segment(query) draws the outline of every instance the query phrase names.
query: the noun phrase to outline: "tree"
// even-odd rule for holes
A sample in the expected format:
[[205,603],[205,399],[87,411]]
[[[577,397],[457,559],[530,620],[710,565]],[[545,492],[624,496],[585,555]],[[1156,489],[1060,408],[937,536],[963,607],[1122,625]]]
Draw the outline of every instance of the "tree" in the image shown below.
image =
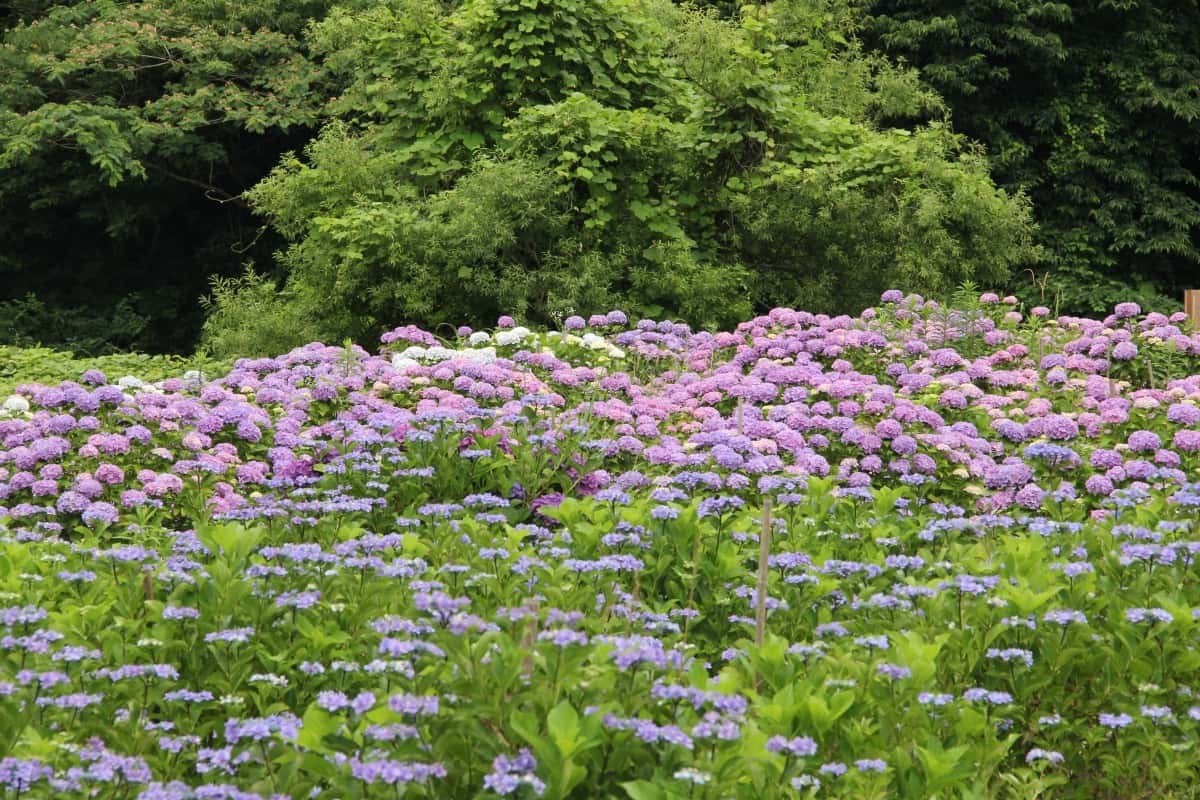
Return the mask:
[[[825,62],[797,46],[822,19],[791,0],[748,9],[735,20],[645,0],[474,0],[448,5],[430,0],[402,0],[390,6],[340,6],[309,31],[310,47],[345,89],[326,109],[331,119],[301,154],[289,154],[247,197],[289,243],[281,258],[289,274],[283,302],[299,318],[318,319],[326,338],[369,337],[396,323],[486,323],[509,311],[548,323],[568,313],[621,304],[636,314],[681,315],[697,323],[729,323],[757,308],[819,301],[829,311],[860,309],[894,280],[920,281],[921,290],[937,294],[970,277],[996,281],[1032,254],[1027,204],[991,184],[985,162],[942,124],[911,132],[878,130],[873,120],[904,92],[935,112],[940,102],[907,73],[877,58],[860,64],[851,36],[821,41],[847,62],[847,118],[833,112],[839,81]],[[241,315],[237,288],[218,297],[208,341],[216,343]],[[261,284],[250,280],[246,302],[262,303]]]
[[277,240],[256,219],[241,194],[267,173],[283,151],[306,142],[326,100],[322,69],[308,58],[301,34],[307,22],[325,14],[325,0],[211,3],[188,0],[150,0],[136,3],[98,0],[61,4],[24,0],[0,18],[0,213],[7,223],[0,229],[0,262],[8,327],[0,326],[0,337],[67,343],[88,351],[135,346],[152,350],[187,349],[202,322],[197,300],[212,274],[234,274],[248,258],[267,259]]
[[1000,184],[1011,190],[1026,190],[1033,203],[1044,250],[1044,291],[1030,282],[1021,286],[1029,299],[1058,296],[1066,310],[1100,312],[1122,299],[1141,299],[1150,305],[1172,304],[1182,288],[1193,285],[1200,252],[1200,6],[1173,0],[1109,0],[1067,4],[1034,0],[980,0],[966,4],[929,0],[917,2],[875,1],[865,39],[876,52],[909,60],[950,105],[956,129],[986,144]]

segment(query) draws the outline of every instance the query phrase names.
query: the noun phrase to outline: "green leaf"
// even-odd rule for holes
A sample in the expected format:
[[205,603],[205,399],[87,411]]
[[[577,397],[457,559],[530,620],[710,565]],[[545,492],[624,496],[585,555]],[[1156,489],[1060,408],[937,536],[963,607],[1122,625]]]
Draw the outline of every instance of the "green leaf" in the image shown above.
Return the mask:
[[577,747],[580,725],[580,719],[578,714],[569,702],[563,700],[551,710],[547,718],[547,727],[551,738],[564,760],[570,757]]
[[323,753],[330,751],[323,743],[324,738],[336,732],[341,724],[341,720],[329,714],[314,703],[308,707],[302,719],[302,726],[296,740],[299,745],[315,752]]
[[970,748],[964,745],[942,750],[940,743],[935,743],[930,747],[916,746],[916,752],[926,778],[928,790],[935,791],[956,781],[965,770],[960,764],[962,757]]
[[540,765],[551,771],[550,778],[557,780],[561,772],[561,763],[557,749],[553,744],[541,736],[537,718],[529,712],[517,710],[510,717],[510,726],[532,749]]
[[414,557],[422,557],[426,555],[430,552],[430,547],[416,535],[411,533],[406,533],[402,535],[402,550],[406,556]]
[[197,528],[197,538],[216,554],[223,554],[236,564],[245,559],[258,544],[263,535],[263,530],[255,528],[248,528],[235,522],[218,525],[202,525]]
[[622,782],[620,785],[625,791],[631,800],[664,800],[666,797],[666,792],[655,783],[644,780]]
[[655,207],[640,201],[632,201],[629,205],[631,211],[636,218],[640,220],[645,221],[657,215],[658,211]]

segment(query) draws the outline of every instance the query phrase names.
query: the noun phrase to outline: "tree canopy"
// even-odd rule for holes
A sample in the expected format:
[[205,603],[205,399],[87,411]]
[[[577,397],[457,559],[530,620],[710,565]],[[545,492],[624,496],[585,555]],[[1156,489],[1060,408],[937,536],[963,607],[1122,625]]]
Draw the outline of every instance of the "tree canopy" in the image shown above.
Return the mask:
[[988,155],[973,143],[926,76],[860,43],[857,9],[844,0],[798,0],[705,9],[657,0],[435,0],[252,2],[87,0],[63,5],[25,0],[0,18],[0,212],[16,222],[0,233],[0,267],[8,279],[0,340],[48,340],[48,318],[62,340],[84,351],[136,346],[152,350],[186,349],[195,339],[206,311],[205,346],[226,354],[274,349],[309,338],[367,338],[394,324],[474,325],[511,312],[541,322],[619,305],[633,313],[723,324],[778,304],[852,312],[896,284],[938,295],[969,279],[996,286],[1039,258],[1031,206],[1020,185],[997,186]]
[[[1200,257],[1200,5],[1172,0],[1107,0],[1066,3],[1037,0],[979,0],[965,4],[938,0],[872,0],[864,37],[872,50],[918,66],[923,83],[940,93],[952,110],[955,128],[986,145],[998,181],[1007,188],[1027,192],[1035,209],[1046,293],[1073,310],[1099,312],[1122,300],[1140,298],[1144,304],[1163,306],[1162,291],[1177,301],[1183,288],[1195,288]],[[1027,296],[1041,296],[1043,287],[1025,284]]]
[[[677,315],[702,324],[730,323],[756,308],[800,304],[844,312],[869,303],[890,285],[917,285],[938,293],[970,278],[997,283],[1032,254],[1028,203],[992,184],[986,160],[941,123],[905,130],[879,128],[871,117],[888,101],[870,67],[841,77],[855,89],[842,116],[832,112],[832,89],[810,105],[805,90],[822,88],[803,51],[815,23],[803,4],[786,2],[748,9],[735,19],[645,0],[475,0],[451,6],[429,0],[407,0],[387,6],[336,9],[309,31],[310,45],[345,88],[328,107],[329,121],[302,152],[291,154],[247,196],[289,242],[281,257],[289,276],[276,314],[236,314],[237,291],[225,295],[209,332],[215,338],[237,318],[249,326],[264,318],[283,332],[308,324],[327,335],[362,337],[400,319],[432,325],[484,322],[509,312],[549,322],[571,313],[620,305],[642,315]],[[249,283],[245,292],[263,302],[262,283]]]
[[0,275],[5,279],[0,337],[8,341],[55,340],[91,351],[136,346],[154,351],[190,348],[202,319],[197,301],[212,274],[236,273],[244,259],[256,257],[266,264],[277,241],[258,233],[262,225],[241,196],[277,163],[280,153],[309,139],[327,102],[322,66],[308,56],[303,30],[328,9],[324,0],[243,3],[182,0],[47,2],[29,0],[9,5],[0,20],[0,212]]

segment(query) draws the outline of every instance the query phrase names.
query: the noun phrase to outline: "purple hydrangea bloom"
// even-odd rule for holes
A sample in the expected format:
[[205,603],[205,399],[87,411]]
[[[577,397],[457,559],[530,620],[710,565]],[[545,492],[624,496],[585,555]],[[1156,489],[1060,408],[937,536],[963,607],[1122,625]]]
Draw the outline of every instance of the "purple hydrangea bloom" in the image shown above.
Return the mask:
[[1045,761],[1051,764],[1061,764],[1065,759],[1064,755],[1057,751],[1046,750],[1041,748],[1033,748],[1027,752],[1025,759],[1027,763],[1033,763],[1039,761]]
[[492,772],[485,776],[483,782],[484,788],[500,795],[506,796],[514,793],[523,786],[528,786],[536,797],[545,793],[546,784],[536,776],[537,762],[528,749],[524,747],[516,756],[510,757],[499,755],[495,757],[492,763]]
[[798,737],[789,739],[782,736],[772,736],[766,743],[767,752],[785,753],[798,757],[814,756],[817,752],[817,743],[809,737]]

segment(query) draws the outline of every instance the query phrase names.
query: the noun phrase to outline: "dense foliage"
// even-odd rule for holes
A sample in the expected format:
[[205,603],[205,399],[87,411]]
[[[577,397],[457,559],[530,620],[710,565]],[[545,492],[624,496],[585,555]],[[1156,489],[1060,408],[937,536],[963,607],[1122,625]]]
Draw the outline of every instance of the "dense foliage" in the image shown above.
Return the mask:
[[283,151],[306,141],[326,99],[319,66],[307,57],[301,34],[306,24],[324,13],[323,1],[238,3],[155,0],[138,3],[84,0],[71,3],[20,2],[0,8],[0,229],[0,341],[57,343],[92,353],[129,348],[182,352],[191,348],[202,320],[197,298],[206,291],[210,274],[237,274],[247,258],[268,262],[274,240],[240,196],[271,169]]
[[1200,333],[1126,302],[1101,321],[1019,311],[989,293],[950,308],[894,291],[855,319],[777,309],[718,334],[611,314],[566,320],[564,332],[535,333],[502,317],[497,331],[466,332],[446,342],[410,325],[385,334],[381,353],[313,344],[274,358],[244,359],[218,379],[172,379],[141,386],[92,370],[56,386],[25,384],[4,401],[0,429],[0,626],[0,790],[10,797],[253,798],[533,797],[560,798],[1160,798],[1189,796],[1200,778],[1195,513],[1200,501]]
[[1011,190],[1024,189],[1032,199],[1044,249],[1044,286],[1025,285],[1025,296],[1059,296],[1064,306],[1097,312],[1131,296],[1131,284],[1144,299],[1163,291],[1174,301],[1184,288],[1195,288],[1200,259],[1200,9],[1195,2],[1089,0],[1075,3],[990,0],[966,4],[936,0],[906,1],[880,0],[867,4],[874,15],[866,26],[870,45],[889,56],[906,58],[952,107],[955,128],[986,144],[998,179]]
[[[730,323],[756,308],[807,302],[831,310],[858,310],[888,285],[909,282],[939,293],[970,277],[996,282],[1030,255],[1027,208],[991,185],[986,163],[938,125],[909,132],[877,130],[868,120],[871,70],[843,78],[860,90],[846,105],[861,116],[857,121],[807,107],[802,94],[806,76],[800,45],[815,25],[785,0],[730,20],[642,0],[599,4],[580,0],[474,0],[450,7],[430,0],[409,0],[391,7],[338,9],[311,31],[312,46],[347,87],[329,110],[336,116],[300,157],[289,158],[248,197],[292,243],[283,257],[290,275],[282,304],[327,338],[375,336],[384,320],[474,324],[511,309],[543,322],[620,303],[641,313],[678,315],[699,323]],[[236,292],[216,305],[238,318]],[[209,328],[215,337],[229,329],[218,318]]]
[[[0,264],[6,274],[0,342],[58,342],[92,353],[114,348],[181,349],[193,341],[202,318],[196,300],[214,277],[206,345],[225,355],[273,352],[311,338],[372,340],[385,321],[474,324],[513,309],[544,321],[616,304],[702,323],[728,323],[781,302],[856,312],[892,283],[916,284],[937,295],[969,277],[994,284],[1031,258],[1029,210],[1022,198],[994,187],[987,162],[944,125],[945,108],[911,71],[863,51],[854,38],[848,5],[780,0],[723,18],[657,0],[465,0],[398,0],[385,4],[86,0],[73,4],[19,3],[0,16],[0,210],[12,222],[0,235]],[[899,115],[912,130],[888,130],[879,123]]]
[[1097,313],[1123,299],[1170,311],[1200,264],[1200,94],[1200,13],[1193,2],[891,2],[887,0],[775,0],[770,3],[548,0],[306,0],[301,3],[89,0],[68,3],[22,0],[0,9],[0,343],[58,345],[91,355],[118,350],[188,352],[202,332],[207,349],[226,356],[276,352],[308,339],[372,341],[385,323],[476,324],[508,309],[545,322],[618,304],[644,313],[722,325],[781,303],[855,313],[887,284],[918,285],[932,297],[967,279],[1007,286],[1025,300],[1076,313]]
[[119,354],[91,357],[80,357],[69,351],[59,351],[38,347],[23,348],[0,344],[0,393],[7,394],[19,384],[36,383],[55,385],[63,381],[76,380],[82,373],[94,370],[111,375],[136,377],[140,382],[155,382],[185,374],[193,373],[203,376],[216,376],[227,371],[229,363],[198,356],[185,357],[164,355]]

